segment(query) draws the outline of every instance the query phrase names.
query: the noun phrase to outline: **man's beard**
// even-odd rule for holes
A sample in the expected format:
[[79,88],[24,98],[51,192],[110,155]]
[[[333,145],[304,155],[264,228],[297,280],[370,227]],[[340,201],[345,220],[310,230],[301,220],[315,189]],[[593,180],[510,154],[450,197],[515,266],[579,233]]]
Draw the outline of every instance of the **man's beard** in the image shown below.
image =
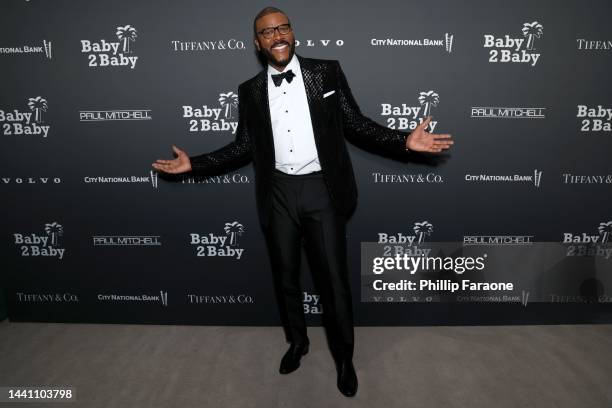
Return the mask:
[[262,51],[268,63],[272,64],[276,66],[284,68],[290,61],[295,51],[295,40],[291,43],[284,41],[280,41],[275,44],[284,43],[288,44],[289,48],[289,54],[287,58],[282,60],[278,60],[274,54],[269,50],[265,48],[262,48]]

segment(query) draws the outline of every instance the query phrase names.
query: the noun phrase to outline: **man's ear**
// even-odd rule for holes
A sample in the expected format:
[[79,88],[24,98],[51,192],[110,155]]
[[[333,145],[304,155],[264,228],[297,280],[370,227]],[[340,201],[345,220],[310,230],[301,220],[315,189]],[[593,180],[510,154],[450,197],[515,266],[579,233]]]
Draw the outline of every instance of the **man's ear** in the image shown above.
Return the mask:
[[258,52],[259,51],[260,51],[259,43],[258,43],[257,39],[254,39],[254,44]]

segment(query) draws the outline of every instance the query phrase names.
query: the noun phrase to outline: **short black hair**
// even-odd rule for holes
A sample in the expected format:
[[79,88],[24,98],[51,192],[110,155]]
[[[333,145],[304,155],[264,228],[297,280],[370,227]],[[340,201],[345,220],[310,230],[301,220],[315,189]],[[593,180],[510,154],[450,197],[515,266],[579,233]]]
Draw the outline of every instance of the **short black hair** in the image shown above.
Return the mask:
[[253,29],[255,37],[257,35],[256,28],[256,21],[262,17],[269,14],[276,13],[280,13],[286,16],[289,23],[290,23],[289,17],[281,10],[275,7],[269,6],[261,10],[255,17],[253,23]]

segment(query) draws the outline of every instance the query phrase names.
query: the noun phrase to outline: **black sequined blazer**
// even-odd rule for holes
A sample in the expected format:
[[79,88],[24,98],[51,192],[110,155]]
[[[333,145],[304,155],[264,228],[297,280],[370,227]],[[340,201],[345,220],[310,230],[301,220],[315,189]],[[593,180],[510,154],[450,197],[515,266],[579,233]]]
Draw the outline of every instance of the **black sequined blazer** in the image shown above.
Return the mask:
[[[362,114],[354,98],[338,61],[302,57],[296,54],[300,64],[306,92],[320,165],[332,200],[337,210],[349,216],[357,204],[357,189],[352,166],[345,142],[345,138],[357,146],[377,154],[399,157],[410,154],[405,149],[405,140],[409,132],[403,132],[380,125]],[[254,165],[256,198],[260,223],[266,227],[270,208],[271,189],[270,183],[275,164],[275,156],[267,89],[267,66],[256,76],[240,84],[238,89],[239,121],[234,141],[215,151],[190,157],[193,176],[217,175],[234,170],[247,164],[252,160]],[[331,91],[335,92],[323,99],[323,95]]]

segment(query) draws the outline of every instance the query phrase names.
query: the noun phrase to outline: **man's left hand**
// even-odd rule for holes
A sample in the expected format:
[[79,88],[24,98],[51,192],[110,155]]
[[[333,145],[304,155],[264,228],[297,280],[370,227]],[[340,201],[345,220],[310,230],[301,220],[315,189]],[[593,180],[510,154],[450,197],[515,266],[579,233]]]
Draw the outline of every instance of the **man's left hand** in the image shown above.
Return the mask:
[[434,134],[426,132],[427,127],[433,116],[428,116],[425,120],[414,129],[406,139],[406,148],[415,151],[419,152],[438,153],[449,148],[454,143],[451,139],[451,134]]

